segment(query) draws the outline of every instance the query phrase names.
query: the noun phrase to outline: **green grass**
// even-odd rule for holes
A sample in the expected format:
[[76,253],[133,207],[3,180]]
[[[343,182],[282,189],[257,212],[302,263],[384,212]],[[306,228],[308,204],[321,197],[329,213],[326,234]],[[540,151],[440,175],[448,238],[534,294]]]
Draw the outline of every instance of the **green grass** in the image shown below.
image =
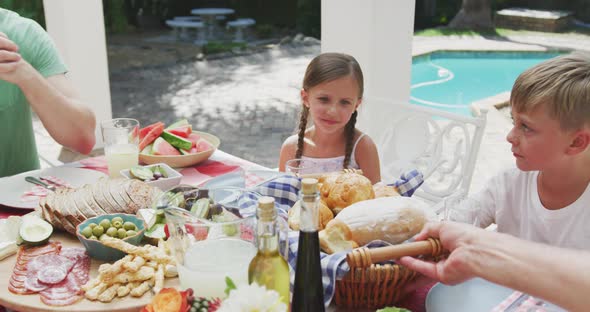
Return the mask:
[[[526,30],[517,30],[501,28],[496,28],[493,30],[485,31],[465,30],[461,30],[445,28],[439,27],[441,28],[432,28],[418,31],[413,34],[419,36],[450,36],[455,35],[470,36],[498,36],[519,35],[523,35],[544,34],[546,33]],[[552,34],[558,35],[561,34],[577,34],[590,35],[590,29],[578,27],[574,27],[576,28],[571,28],[564,32],[558,33],[549,33]]]
[[212,54],[231,51],[234,51],[235,49],[240,50],[245,49],[248,45],[245,43],[223,42],[208,42],[203,48],[204,53],[207,54]]
[[463,30],[444,28],[432,28],[415,32],[415,36],[442,36],[461,35],[468,36],[466,35],[481,36],[500,36],[511,35],[530,32],[531,31],[523,31],[515,30],[500,28],[496,28],[493,30],[485,31],[467,30]]

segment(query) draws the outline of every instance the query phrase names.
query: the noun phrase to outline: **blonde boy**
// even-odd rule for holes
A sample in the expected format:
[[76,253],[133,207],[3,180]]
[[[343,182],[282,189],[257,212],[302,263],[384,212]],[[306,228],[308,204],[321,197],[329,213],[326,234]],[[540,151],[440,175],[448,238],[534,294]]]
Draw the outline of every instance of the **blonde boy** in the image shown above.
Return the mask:
[[473,197],[480,206],[477,224],[483,228],[495,222],[498,226],[498,232],[503,232],[525,239],[557,246],[590,250],[590,153],[589,149],[590,139],[590,52],[575,52],[568,55],[557,57],[539,64],[523,72],[517,79],[513,87],[510,100],[514,126],[506,138],[511,145],[517,168],[508,170],[490,180],[486,188]]

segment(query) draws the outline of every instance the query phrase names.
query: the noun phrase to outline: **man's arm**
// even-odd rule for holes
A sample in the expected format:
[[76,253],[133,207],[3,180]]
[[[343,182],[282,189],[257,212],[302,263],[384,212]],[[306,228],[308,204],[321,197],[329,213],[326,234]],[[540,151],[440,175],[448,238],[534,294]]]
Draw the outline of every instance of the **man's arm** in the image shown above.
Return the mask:
[[93,148],[95,141],[94,132],[96,123],[94,113],[79,101],[78,97],[72,85],[63,74],[53,76],[46,78],[39,73],[25,60],[18,53],[18,47],[4,34],[0,32],[0,79],[17,85],[21,90],[51,136],[60,144],[84,154],[88,154]]
[[456,284],[474,277],[480,277],[495,283],[509,287],[552,302],[572,311],[586,311],[590,305],[590,296],[587,295],[590,290],[590,253],[554,247],[522,240],[509,235],[487,231],[466,225],[448,222],[428,224],[416,238],[420,240],[430,237],[439,237],[445,249],[451,251],[449,257],[437,263],[430,263],[409,257],[400,258],[400,263],[427,276],[448,284]]

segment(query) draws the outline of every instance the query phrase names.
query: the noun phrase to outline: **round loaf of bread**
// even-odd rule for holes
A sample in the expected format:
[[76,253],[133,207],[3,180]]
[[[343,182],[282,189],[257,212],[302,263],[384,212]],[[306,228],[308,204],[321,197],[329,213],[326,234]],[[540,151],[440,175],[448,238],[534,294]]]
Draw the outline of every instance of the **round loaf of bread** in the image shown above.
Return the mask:
[[357,202],[375,198],[375,195],[371,181],[363,175],[356,173],[333,173],[320,177],[319,182],[321,183],[320,192],[321,198],[332,211],[336,214],[350,205]]
[[384,184],[377,184],[373,186],[373,187],[375,194],[375,198],[384,197],[400,196],[399,192],[395,186],[391,186]]
[[[299,229],[301,208],[300,201],[298,201],[288,210],[288,224],[291,229],[298,231]],[[328,222],[334,218],[332,211],[328,208],[324,202],[320,200],[318,207],[319,213],[318,231],[324,229]]]

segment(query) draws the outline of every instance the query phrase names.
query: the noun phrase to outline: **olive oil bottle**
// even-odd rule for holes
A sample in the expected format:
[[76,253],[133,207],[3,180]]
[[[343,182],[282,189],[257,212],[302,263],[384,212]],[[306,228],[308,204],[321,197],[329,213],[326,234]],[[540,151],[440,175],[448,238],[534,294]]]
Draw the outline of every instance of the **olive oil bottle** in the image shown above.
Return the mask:
[[249,283],[255,282],[260,285],[278,292],[282,300],[288,308],[290,299],[290,281],[289,268],[287,263],[279,251],[279,244],[278,225],[276,221],[277,215],[275,207],[274,198],[265,196],[260,198],[258,202],[257,215],[257,235],[258,251],[256,255],[250,263],[248,273]]
[[320,248],[318,234],[318,230],[319,212],[318,208],[319,198],[318,188],[316,179],[302,179],[300,197],[301,208],[300,219],[300,227],[298,248],[295,272],[295,280],[291,310],[299,312],[303,311],[318,312],[325,311],[323,293],[322,275],[320,263]]

